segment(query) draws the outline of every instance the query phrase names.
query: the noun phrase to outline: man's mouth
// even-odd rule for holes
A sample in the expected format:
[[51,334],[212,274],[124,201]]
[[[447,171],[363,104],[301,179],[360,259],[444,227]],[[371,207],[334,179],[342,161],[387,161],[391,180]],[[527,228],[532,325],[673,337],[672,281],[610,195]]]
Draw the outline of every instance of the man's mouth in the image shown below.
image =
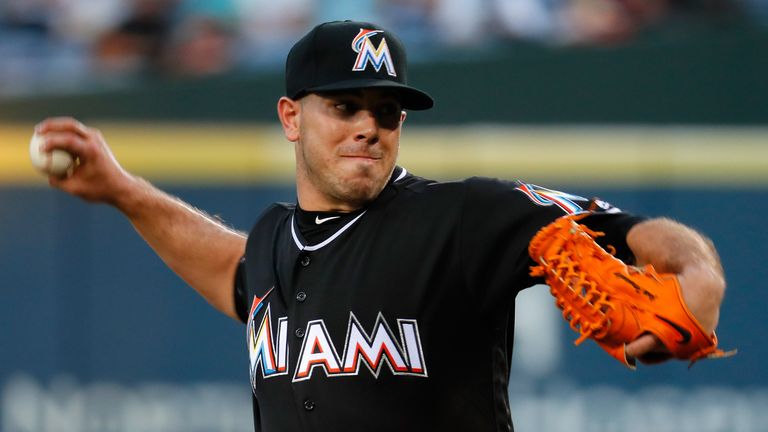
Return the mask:
[[380,156],[370,155],[343,155],[340,157],[351,159],[372,160],[370,161],[380,160],[381,158]]

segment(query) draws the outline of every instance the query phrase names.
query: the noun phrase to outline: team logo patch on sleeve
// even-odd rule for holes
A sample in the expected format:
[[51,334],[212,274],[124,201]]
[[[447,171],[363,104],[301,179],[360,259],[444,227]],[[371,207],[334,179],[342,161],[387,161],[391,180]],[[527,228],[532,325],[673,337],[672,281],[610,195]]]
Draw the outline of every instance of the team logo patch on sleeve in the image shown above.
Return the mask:
[[559,191],[549,189],[532,184],[521,183],[515,189],[523,193],[532,201],[536,204],[542,206],[548,206],[555,205],[559,207],[568,214],[573,214],[585,212],[586,210],[576,202],[588,203],[590,201],[583,197]]

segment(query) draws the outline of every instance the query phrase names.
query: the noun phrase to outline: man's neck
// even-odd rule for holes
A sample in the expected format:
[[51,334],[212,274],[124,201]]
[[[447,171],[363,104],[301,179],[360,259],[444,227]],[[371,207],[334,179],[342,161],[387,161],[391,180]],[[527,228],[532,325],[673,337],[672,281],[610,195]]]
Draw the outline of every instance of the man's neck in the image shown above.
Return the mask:
[[313,199],[298,191],[297,192],[299,207],[303,210],[309,212],[323,212],[346,213],[350,213],[360,209],[364,206],[353,203],[339,202],[334,200],[320,199]]

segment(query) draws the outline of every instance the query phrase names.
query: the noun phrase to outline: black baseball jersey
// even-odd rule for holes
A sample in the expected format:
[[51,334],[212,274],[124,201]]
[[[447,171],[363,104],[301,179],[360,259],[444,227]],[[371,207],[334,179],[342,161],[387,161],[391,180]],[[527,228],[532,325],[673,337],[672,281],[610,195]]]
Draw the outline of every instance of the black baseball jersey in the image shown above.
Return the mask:
[[508,431],[512,429],[507,392],[512,349],[515,295],[521,290],[542,281],[529,277],[529,267],[534,264],[526,252],[530,239],[542,226],[567,213],[595,211],[584,223],[607,234],[602,240],[613,245],[621,259],[632,261],[624,235],[640,219],[620,212],[608,204],[524,183],[477,178],[453,182],[438,182],[415,177],[399,167],[375,202],[350,214],[308,213],[293,205],[275,204],[264,212],[250,234],[235,286],[238,314],[246,324],[256,431]]

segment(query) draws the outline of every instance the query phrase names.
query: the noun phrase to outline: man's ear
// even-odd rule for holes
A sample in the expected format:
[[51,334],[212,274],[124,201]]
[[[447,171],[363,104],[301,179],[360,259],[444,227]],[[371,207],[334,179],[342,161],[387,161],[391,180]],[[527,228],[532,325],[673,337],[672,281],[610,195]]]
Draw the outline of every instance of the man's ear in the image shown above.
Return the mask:
[[277,110],[280,121],[283,128],[285,137],[292,142],[298,141],[299,137],[299,129],[301,106],[299,101],[283,96],[279,100],[277,104]]
[[408,113],[404,110],[401,110],[401,115],[400,122],[402,123],[406,120],[407,114]]

